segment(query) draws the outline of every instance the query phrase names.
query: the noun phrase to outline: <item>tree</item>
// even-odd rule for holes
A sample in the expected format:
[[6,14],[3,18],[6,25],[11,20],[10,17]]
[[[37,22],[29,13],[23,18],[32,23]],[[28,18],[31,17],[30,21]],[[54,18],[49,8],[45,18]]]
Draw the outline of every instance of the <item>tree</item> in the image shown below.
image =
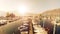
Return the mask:
[[6,15],[6,17],[15,17],[15,14],[7,12]]

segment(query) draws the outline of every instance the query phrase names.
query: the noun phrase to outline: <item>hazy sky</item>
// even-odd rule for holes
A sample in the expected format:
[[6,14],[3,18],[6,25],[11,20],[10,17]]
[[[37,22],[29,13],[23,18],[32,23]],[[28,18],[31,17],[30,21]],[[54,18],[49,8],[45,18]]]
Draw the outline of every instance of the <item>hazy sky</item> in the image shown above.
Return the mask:
[[51,9],[60,8],[60,0],[0,0],[0,12],[4,11],[2,12],[7,11],[13,11],[19,9],[17,8],[21,6],[19,5],[23,5],[22,4],[27,6],[29,10],[28,11],[32,13],[37,13],[47,10]]

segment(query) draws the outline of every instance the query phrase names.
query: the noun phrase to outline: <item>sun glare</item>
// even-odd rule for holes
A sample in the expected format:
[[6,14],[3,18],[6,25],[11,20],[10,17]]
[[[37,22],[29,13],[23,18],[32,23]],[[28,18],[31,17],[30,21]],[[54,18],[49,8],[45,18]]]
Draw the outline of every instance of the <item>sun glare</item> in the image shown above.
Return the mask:
[[18,11],[22,16],[26,14],[27,10],[28,10],[26,6],[22,5],[23,6],[18,7]]

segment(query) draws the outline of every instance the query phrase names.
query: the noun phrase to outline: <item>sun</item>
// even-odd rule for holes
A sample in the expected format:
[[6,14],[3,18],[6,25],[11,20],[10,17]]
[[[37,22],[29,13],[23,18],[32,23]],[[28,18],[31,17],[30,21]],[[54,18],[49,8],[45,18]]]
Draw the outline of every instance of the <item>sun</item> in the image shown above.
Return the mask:
[[28,9],[27,10],[27,6],[23,5],[18,7],[18,11],[22,16],[26,14]]

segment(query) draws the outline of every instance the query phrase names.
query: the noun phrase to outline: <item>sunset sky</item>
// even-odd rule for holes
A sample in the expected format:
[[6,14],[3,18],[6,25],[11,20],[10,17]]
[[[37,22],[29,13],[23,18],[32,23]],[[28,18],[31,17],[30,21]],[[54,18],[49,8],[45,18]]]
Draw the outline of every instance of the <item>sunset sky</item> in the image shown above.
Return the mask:
[[7,11],[12,11],[10,12],[15,11],[17,11],[19,7],[21,7],[23,5],[27,7],[27,12],[34,13],[39,13],[44,11],[53,9],[60,8],[60,0],[0,0],[0,14],[3,14]]

